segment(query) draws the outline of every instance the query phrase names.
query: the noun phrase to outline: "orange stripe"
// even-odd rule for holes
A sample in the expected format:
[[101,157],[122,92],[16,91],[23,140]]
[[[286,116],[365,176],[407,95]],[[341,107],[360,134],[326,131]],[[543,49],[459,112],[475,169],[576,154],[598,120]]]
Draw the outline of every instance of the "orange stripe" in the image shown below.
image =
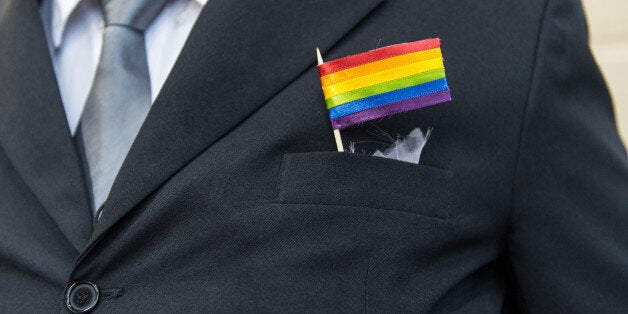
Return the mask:
[[325,98],[326,99],[357,89],[385,82],[419,73],[425,72],[444,67],[442,58],[435,58],[391,69],[355,78],[328,86],[324,86],[323,90]]
[[441,57],[442,56],[440,47],[433,49],[410,53],[401,55],[370,63],[340,71],[321,77],[321,80],[323,87],[339,83],[351,79],[406,65],[413,63]]

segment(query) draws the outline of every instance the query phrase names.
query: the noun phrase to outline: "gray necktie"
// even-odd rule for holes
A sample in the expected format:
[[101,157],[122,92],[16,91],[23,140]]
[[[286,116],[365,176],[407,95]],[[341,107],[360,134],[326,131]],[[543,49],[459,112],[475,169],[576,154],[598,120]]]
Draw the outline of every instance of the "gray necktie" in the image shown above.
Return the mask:
[[98,210],[106,200],[119,170],[151,106],[151,87],[144,40],[144,31],[162,9],[167,0],[99,0],[104,15],[105,25],[101,55],[92,86],[81,119],[77,137],[82,146],[91,185],[94,210]]

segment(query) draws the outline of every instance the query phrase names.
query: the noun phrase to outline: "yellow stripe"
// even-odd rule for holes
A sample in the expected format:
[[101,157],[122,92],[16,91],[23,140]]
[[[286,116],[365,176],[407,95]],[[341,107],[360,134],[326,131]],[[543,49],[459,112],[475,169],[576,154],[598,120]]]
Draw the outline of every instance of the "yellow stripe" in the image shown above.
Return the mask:
[[414,63],[408,65],[387,70],[359,77],[336,84],[324,87],[323,86],[324,97],[326,99],[357,89],[385,82],[404,77],[444,67],[443,60],[441,57]]
[[326,87],[327,86],[358,77],[368,75],[376,72],[380,72],[389,69],[395,68],[414,63],[440,57],[442,56],[440,47],[433,49],[410,53],[397,56],[374,62],[336,72],[321,77],[322,86]]

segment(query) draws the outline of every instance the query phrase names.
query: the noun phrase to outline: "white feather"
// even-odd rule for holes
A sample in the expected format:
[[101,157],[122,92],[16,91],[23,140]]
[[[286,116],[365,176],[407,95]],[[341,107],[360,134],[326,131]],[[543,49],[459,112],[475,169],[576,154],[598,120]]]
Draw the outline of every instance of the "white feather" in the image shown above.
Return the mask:
[[431,134],[432,130],[430,127],[424,134],[420,128],[416,128],[403,139],[395,140],[392,145],[382,152],[378,150],[373,153],[373,156],[387,158],[417,164],[419,164],[422,151]]

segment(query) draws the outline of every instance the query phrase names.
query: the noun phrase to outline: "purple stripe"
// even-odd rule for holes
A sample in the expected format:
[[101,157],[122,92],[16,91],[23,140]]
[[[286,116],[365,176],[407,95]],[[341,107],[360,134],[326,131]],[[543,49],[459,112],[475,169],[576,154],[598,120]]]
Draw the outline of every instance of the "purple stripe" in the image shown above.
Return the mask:
[[438,92],[418,97],[408,99],[369,109],[352,114],[344,116],[331,120],[333,129],[340,129],[371,120],[403,112],[417,109],[437,104],[451,100],[450,90],[447,90]]

